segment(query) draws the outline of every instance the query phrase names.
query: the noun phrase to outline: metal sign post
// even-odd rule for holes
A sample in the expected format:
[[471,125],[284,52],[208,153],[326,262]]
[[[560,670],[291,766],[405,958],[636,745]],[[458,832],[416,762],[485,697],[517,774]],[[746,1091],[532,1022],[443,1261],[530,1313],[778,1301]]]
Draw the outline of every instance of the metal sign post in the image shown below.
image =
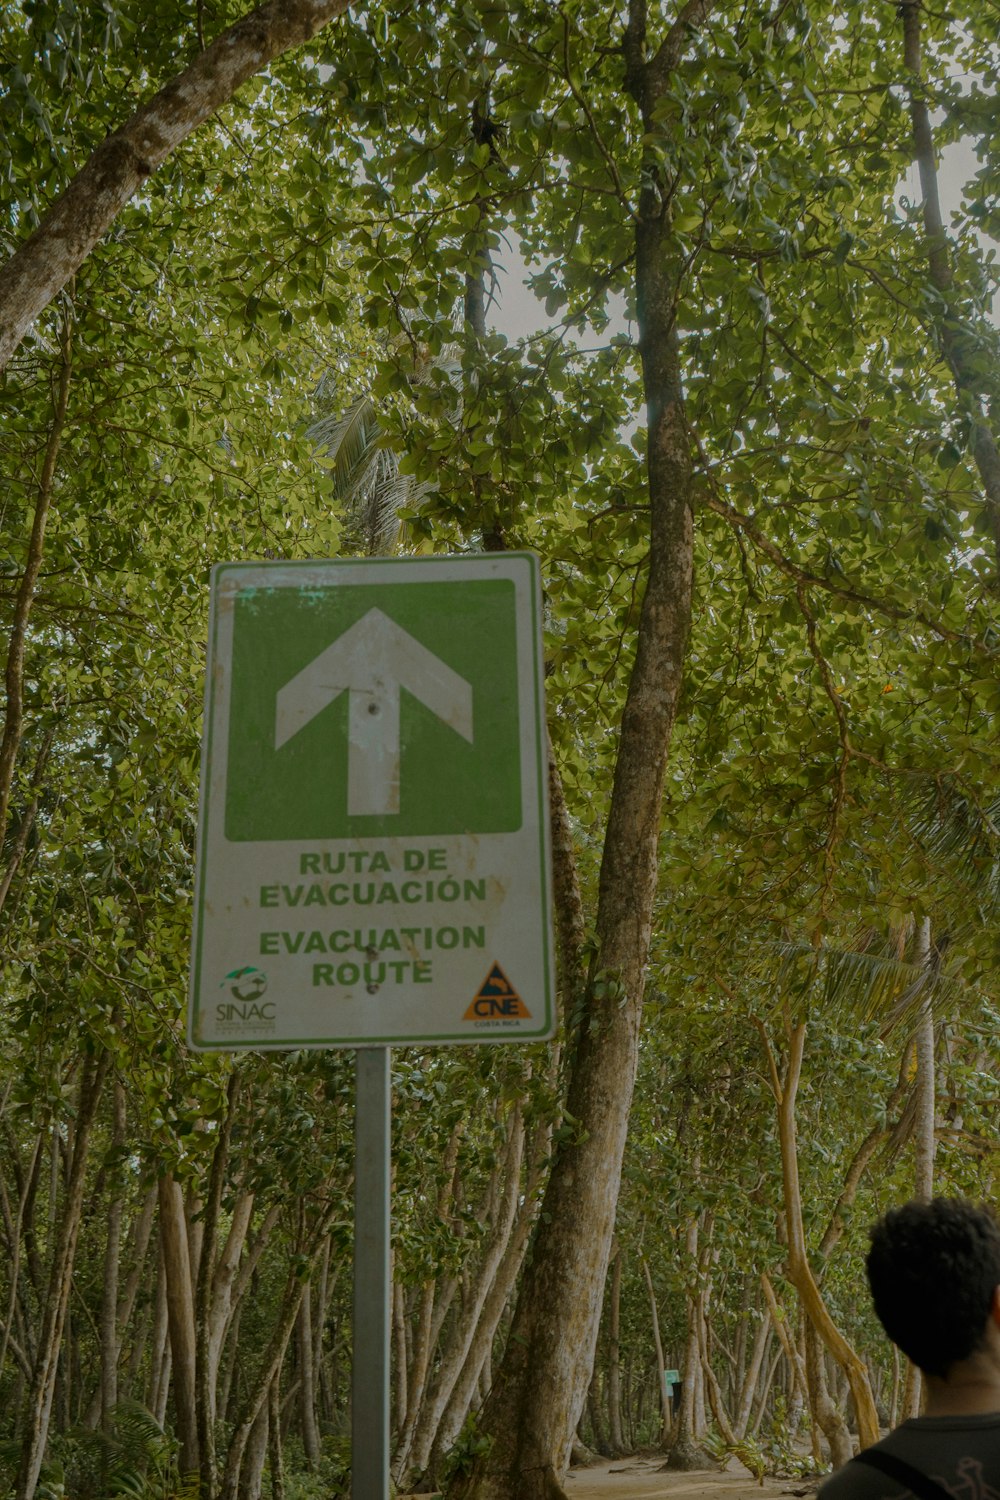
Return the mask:
[[354,1185],[355,1227],[354,1247],[351,1494],[354,1500],[389,1500],[390,1245],[390,1049],[384,1046],[356,1050],[355,1181]]
[[533,554],[504,553],[454,557],[221,564],[213,570],[188,1036],[195,1051],[351,1046],[357,1056],[351,1493],[355,1500],[388,1500],[390,1299],[390,1045],[527,1041],[549,1039],[556,1029],[551,918],[540,576]]

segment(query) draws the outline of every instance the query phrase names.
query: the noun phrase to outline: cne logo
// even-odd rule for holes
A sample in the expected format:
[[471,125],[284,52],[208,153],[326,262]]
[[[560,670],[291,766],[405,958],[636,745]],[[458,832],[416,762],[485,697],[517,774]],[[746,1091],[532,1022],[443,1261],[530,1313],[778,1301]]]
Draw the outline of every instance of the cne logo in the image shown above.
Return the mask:
[[531,1014],[518,993],[511,984],[498,963],[494,962],[490,971],[464,1015],[466,1021],[510,1020],[531,1019]]

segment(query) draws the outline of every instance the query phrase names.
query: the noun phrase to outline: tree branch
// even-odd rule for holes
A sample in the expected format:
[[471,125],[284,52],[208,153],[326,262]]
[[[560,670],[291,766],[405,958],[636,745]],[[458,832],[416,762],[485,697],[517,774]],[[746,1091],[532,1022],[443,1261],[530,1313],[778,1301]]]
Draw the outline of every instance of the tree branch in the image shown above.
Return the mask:
[[268,0],[223,32],[194,62],[142,106],[122,128],[105,138],[37,229],[0,271],[0,372],[4,369],[34,321],[70,279],[128,201],[179,144],[231,98],[243,83],[283,52],[312,38],[328,21],[346,11],[350,0]]

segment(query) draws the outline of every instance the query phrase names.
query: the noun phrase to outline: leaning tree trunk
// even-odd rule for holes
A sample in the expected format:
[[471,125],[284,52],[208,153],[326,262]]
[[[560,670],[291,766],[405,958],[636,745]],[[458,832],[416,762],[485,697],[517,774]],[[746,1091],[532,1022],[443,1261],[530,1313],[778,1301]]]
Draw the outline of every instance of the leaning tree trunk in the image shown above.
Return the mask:
[[[847,1376],[855,1408],[861,1447],[868,1447],[880,1438],[878,1418],[866,1368],[834,1322],[814,1276],[806,1248],[799,1175],[795,1107],[802,1066],[806,1034],[806,1021],[787,1018],[788,1051],[783,1078],[779,1074],[764,1026],[757,1022],[768,1063],[770,1084],[777,1106],[779,1143],[781,1152],[785,1219],[788,1249],[788,1276],[798,1293],[806,1318]],[[810,1400],[819,1401],[826,1413],[819,1384],[810,1377]],[[831,1419],[814,1406],[814,1415],[830,1439],[828,1428]]]
[[551,1125],[543,1122],[536,1128],[530,1153],[530,1168],[525,1182],[522,1208],[487,1296],[471,1347],[435,1436],[428,1467],[431,1477],[439,1472],[446,1452],[457,1439],[464,1421],[472,1406],[477,1386],[486,1391],[491,1388],[490,1353],[497,1328],[508,1305],[523,1263],[537,1207],[537,1191],[551,1147]]
[[[648,428],[649,563],[633,666],[624,709],[599,881],[595,949],[568,1066],[567,1117],[575,1123],[557,1147],[528,1270],[525,1274],[504,1356],[481,1420],[489,1444],[467,1477],[454,1482],[447,1493],[477,1500],[563,1500],[562,1480],[590,1380],[612,1240],[625,1142],[638,1056],[639,1027],[656,889],[662,791],[690,624],[693,561],[692,444],[685,415],[675,314],[684,268],[670,231],[673,185],[660,157],[650,149],[636,216],[636,306]],[[655,113],[699,15],[690,5],[652,61],[645,61],[645,6],[634,0],[626,40],[627,83],[650,134],[660,129]]]
[[447,1345],[441,1352],[432,1378],[427,1385],[408,1453],[400,1454],[398,1471],[422,1476],[428,1469],[438,1429],[471,1350],[489,1295],[513,1233],[521,1198],[521,1169],[524,1141],[522,1106],[519,1101],[513,1108],[509,1122],[507,1147],[503,1159],[496,1164],[492,1186],[498,1190],[490,1195],[497,1198],[501,1174],[505,1179],[503,1193],[484,1241],[483,1252],[478,1265],[470,1269],[466,1296]]
[[66,1193],[56,1231],[49,1281],[27,1408],[16,1493],[18,1500],[32,1500],[38,1481],[47,1442],[63,1334],[69,1306],[75,1256],[83,1212],[86,1167],[92,1130],[109,1063],[108,1053],[102,1052],[97,1059],[88,1058],[84,1065],[77,1100],[72,1149]]

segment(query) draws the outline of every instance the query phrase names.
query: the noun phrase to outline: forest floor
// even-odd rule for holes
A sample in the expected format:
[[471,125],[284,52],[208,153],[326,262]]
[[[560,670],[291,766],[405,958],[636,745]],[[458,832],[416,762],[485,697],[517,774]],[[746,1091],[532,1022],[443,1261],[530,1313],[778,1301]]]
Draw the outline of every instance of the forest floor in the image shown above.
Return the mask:
[[699,1470],[687,1472],[663,1472],[664,1455],[632,1457],[569,1470],[564,1487],[571,1500],[775,1500],[779,1497],[813,1496],[816,1481],[768,1478],[760,1485],[738,1460],[732,1459],[726,1470]]
[[[725,1470],[709,1469],[686,1472],[663,1472],[664,1457],[663,1453],[632,1456],[613,1461],[601,1460],[594,1464],[570,1469],[563,1486],[570,1500],[777,1500],[781,1497],[814,1497],[819,1480],[766,1477],[761,1485],[737,1459],[731,1459]],[[411,1500],[435,1500],[432,1496],[420,1495]]]

